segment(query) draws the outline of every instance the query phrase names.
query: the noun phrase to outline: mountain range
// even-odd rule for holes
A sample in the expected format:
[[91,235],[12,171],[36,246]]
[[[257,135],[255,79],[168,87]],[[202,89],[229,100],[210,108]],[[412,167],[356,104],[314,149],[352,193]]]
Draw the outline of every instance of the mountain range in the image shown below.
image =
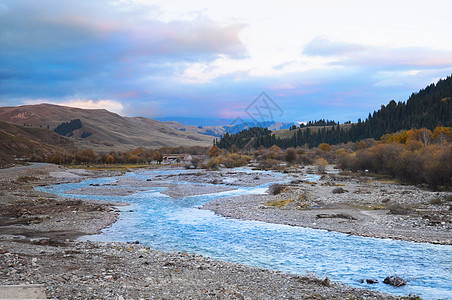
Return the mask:
[[298,125],[298,123],[290,122],[286,122],[268,121],[260,123],[255,122],[251,120],[240,122],[242,123],[236,122],[234,124],[234,120],[230,120],[230,125],[205,126],[185,125],[176,121],[164,121],[163,123],[173,128],[181,131],[192,132],[206,135],[210,135],[216,137],[220,137],[227,133],[236,133],[240,131],[254,127],[259,127],[266,128],[270,130],[278,130],[289,129],[294,125]]

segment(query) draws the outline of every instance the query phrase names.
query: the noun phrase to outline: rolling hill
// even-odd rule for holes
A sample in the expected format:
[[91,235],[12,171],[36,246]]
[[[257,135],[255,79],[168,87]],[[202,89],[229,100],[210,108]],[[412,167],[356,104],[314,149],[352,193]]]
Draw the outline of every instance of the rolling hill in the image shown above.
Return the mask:
[[129,150],[141,146],[155,148],[163,146],[212,146],[213,137],[195,132],[188,132],[175,129],[161,122],[152,119],[141,117],[124,117],[104,109],[84,109],[48,104],[41,104],[37,105],[31,105],[7,107],[0,107],[0,120],[11,124],[21,125],[25,128],[42,128],[51,132],[61,123],[79,119],[83,125],[67,134],[77,148],[90,148],[98,152],[107,152],[113,150]]
[[43,157],[47,155],[58,154],[66,152],[73,152],[75,148],[71,140],[60,135],[52,131],[45,129],[24,127],[3,122],[0,121],[0,166],[4,166],[13,163],[16,158],[31,158],[35,156]]

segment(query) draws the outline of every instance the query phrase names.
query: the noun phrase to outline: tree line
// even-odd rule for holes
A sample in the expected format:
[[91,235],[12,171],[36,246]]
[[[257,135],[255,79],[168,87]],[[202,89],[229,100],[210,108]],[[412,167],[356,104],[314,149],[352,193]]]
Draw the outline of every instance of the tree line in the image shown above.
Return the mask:
[[[335,164],[342,169],[357,172],[369,172],[389,175],[407,183],[416,184],[427,184],[431,189],[448,188],[452,187],[452,128],[439,126],[432,131],[426,128],[406,130],[391,134],[385,134],[378,140],[370,138],[355,142],[340,143],[335,145],[323,143],[316,147],[290,147],[283,149],[276,145],[268,147],[250,148],[241,148],[221,149],[215,145],[211,147],[162,147],[158,149],[145,149],[141,147],[128,151],[112,151],[108,153],[96,153],[90,149],[72,153],[55,153],[45,156],[35,156],[31,160],[50,162],[60,164],[157,164],[162,162],[165,154],[180,154],[185,153],[193,155],[193,160],[185,165],[190,168],[196,168],[217,169],[221,167],[229,168],[248,165],[251,161],[253,168],[283,170],[294,165],[310,165],[315,164],[320,170],[324,169],[326,164]],[[265,129],[260,128],[262,134],[269,135]]]
[[364,146],[356,152],[338,151],[336,159],[339,167],[353,171],[368,171],[381,174],[386,174],[412,184],[428,184],[429,188],[436,189],[439,187],[452,187],[452,128],[448,127],[437,127],[433,132],[426,128],[401,131],[395,134],[385,134],[378,143],[372,147],[368,147]]
[[35,155],[30,159],[33,161],[44,161],[59,164],[65,164],[69,165],[74,164],[136,164],[162,163],[165,154],[180,154],[203,155],[207,155],[209,151],[209,148],[199,146],[185,147],[181,147],[162,147],[158,149],[146,149],[141,147],[128,151],[112,151],[105,153],[97,153],[91,149],[86,149],[72,153],[54,153],[50,155]]
[[256,148],[261,146],[268,147],[275,145],[282,148],[305,146],[315,147],[323,143],[334,144],[360,141],[367,138],[379,139],[382,135],[413,128],[424,128],[432,130],[439,126],[452,127],[452,77],[450,76],[445,79],[439,80],[437,84],[431,84],[417,93],[413,93],[406,102],[400,102],[390,101],[388,105],[383,105],[379,110],[369,114],[366,120],[358,119],[358,122],[345,127],[333,121],[323,120],[310,122],[307,124],[325,124],[323,128],[316,131],[309,129],[310,125],[296,129],[291,137],[283,138],[275,136],[269,132],[263,132],[253,128],[243,130],[236,134],[225,134],[215,143],[218,147],[228,149],[234,145],[239,148],[246,145]]

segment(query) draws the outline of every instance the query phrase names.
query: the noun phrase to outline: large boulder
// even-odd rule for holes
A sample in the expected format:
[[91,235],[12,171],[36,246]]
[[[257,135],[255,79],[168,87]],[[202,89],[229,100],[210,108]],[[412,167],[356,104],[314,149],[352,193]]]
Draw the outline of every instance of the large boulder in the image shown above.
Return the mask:
[[366,279],[366,283],[371,284],[375,284],[379,282],[377,279]]
[[393,285],[391,286],[399,287],[403,286],[407,284],[407,281],[404,279],[398,276],[389,276],[385,278],[383,282],[386,284]]

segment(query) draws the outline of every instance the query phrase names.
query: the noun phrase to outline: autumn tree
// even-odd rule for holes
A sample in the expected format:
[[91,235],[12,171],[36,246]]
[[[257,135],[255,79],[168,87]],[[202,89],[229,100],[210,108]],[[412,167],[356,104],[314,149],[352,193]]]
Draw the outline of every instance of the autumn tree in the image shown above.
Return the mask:
[[157,150],[153,151],[153,160],[157,161],[159,164],[163,161],[163,157],[162,152],[161,152]]
[[109,154],[108,156],[107,154],[106,160],[105,158],[106,163],[110,164],[115,162],[115,160],[113,156],[114,155]]
[[211,147],[209,151],[209,157],[211,157],[211,158],[219,156],[220,152],[219,148],[215,145]]
[[269,150],[267,154],[269,158],[274,159],[276,159],[280,156],[281,152],[281,148],[275,145],[273,145],[273,146],[269,148]]
[[363,141],[360,141],[358,144],[359,149],[366,149],[367,148],[367,144]]
[[433,139],[434,139],[436,143],[441,144],[452,141],[452,129],[449,127],[437,126],[433,132]]
[[331,149],[330,145],[326,143],[323,143],[319,145],[319,149],[325,152],[329,152]]
[[139,157],[137,155],[133,154],[129,156],[127,160],[128,162],[133,163],[137,163],[139,159]]
[[433,136],[433,132],[432,134],[431,130],[424,128],[423,128],[419,130],[419,138],[420,142],[422,142],[425,146],[429,145],[431,140]]
[[96,153],[91,149],[84,149],[80,154],[79,160],[82,162],[88,163],[91,162],[95,162],[96,160]]
[[323,158],[318,158],[315,163],[316,166],[319,173],[325,173],[326,166],[328,165],[327,161]]
[[144,149],[141,147],[139,147],[135,149],[132,152],[132,154],[138,156],[142,156],[144,152]]

